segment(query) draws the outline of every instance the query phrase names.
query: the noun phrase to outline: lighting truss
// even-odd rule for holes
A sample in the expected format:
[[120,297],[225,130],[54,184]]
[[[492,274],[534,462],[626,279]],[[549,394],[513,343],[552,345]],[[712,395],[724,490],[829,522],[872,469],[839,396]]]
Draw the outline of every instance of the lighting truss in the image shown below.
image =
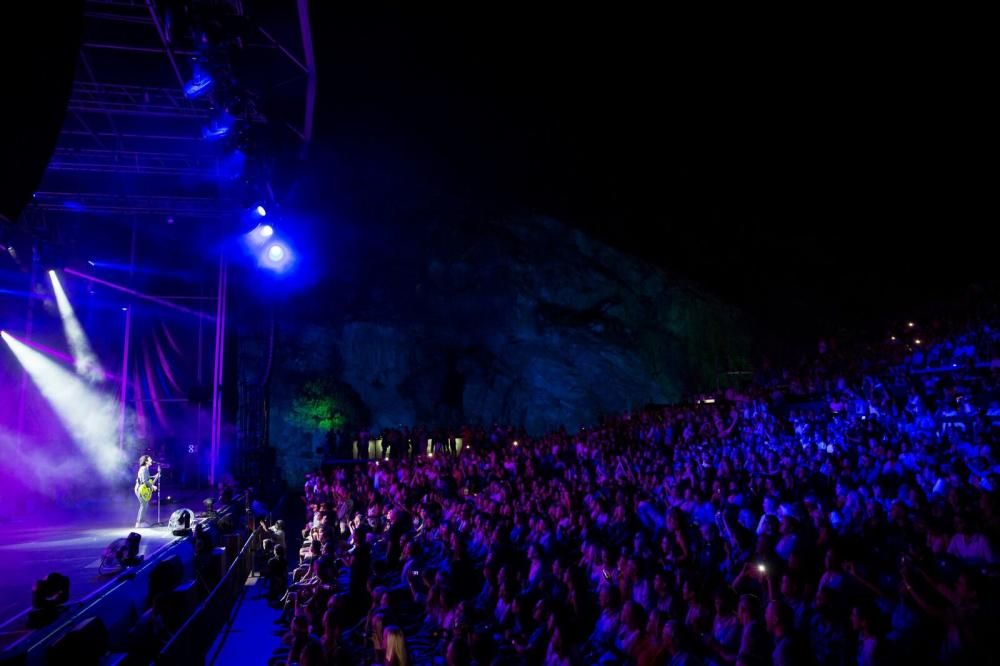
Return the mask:
[[109,173],[127,173],[151,175],[191,176],[204,178],[218,175],[220,171],[219,160],[199,155],[180,153],[170,153],[99,149],[79,149],[57,148],[48,166],[49,170]]
[[206,100],[188,100],[180,89],[104,83],[78,82],[74,83],[68,109],[73,112],[146,116],[155,118],[164,117],[204,120],[210,117],[211,109]]
[[154,215],[164,219],[169,216],[185,218],[213,219],[217,220],[230,218],[234,215],[233,209],[215,197],[136,195],[93,193],[40,191],[36,194],[32,207],[41,211],[54,212],[77,212],[127,215]]

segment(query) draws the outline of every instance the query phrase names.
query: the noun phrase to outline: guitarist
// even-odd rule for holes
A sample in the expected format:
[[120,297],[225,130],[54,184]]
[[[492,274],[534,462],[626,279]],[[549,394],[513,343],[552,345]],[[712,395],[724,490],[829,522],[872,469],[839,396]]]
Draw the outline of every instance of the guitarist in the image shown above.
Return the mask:
[[157,489],[155,484],[159,477],[159,473],[151,478],[149,469],[153,461],[150,455],[144,455],[140,457],[140,465],[137,476],[134,489],[135,494],[139,502],[139,508],[135,527],[139,529],[144,521],[146,511],[153,492]]

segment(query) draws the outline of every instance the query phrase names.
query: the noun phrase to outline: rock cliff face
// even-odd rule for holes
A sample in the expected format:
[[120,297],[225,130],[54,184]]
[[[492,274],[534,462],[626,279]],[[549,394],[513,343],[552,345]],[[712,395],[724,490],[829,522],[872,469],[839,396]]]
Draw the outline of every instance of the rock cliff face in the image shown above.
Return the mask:
[[571,429],[594,421],[603,412],[615,412],[653,402],[678,401],[686,392],[714,386],[717,373],[741,366],[747,347],[736,312],[653,267],[552,220],[532,218],[493,224],[485,230],[450,229],[431,234],[426,246],[410,245],[363,267],[351,286],[326,292],[352,295],[337,298],[305,328],[282,330],[277,350],[273,383],[272,432],[281,437],[285,428],[309,429],[305,421],[291,417],[305,382],[323,376],[327,391],[337,394],[328,420],[316,416],[317,429],[365,418],[378,428],[400,423],[499,422],[519,424],[535,434],[562,424]]

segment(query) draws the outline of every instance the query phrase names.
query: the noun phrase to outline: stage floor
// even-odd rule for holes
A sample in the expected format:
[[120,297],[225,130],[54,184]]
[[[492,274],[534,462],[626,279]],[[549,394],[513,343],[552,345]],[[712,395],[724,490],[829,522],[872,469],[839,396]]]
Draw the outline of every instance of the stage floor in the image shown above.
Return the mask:
[[[3,536],[0,545],[0,569],[5,573],[0,578],[0,626],[30,606],[33,582],[52,572],[58,572],[70,577],[70,602],[79,601],[114,579],[114,575],[102,576],[97,573],[103,551],[109,543],[134,531],[142,535],[139,552],[147,558],[175,539],[167,527],[133,529],[138,506],[133,496],[107,502],[100,506],[86,505],[74,508],[49,509],[1,525]],[[175,503],[161,506],[162,521],[166,522],[173,511],[182,506],[198,511],[199,506]],[[156,521],[155,500],[147,514],[150,520]]]

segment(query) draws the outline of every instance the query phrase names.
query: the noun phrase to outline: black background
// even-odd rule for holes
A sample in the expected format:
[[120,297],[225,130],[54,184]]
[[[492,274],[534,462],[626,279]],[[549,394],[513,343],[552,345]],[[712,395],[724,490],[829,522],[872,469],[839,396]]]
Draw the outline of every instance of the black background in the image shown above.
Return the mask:
[[810,334],[830,327],[865,325],[884,316],[905,316],[911,306],[992,277],[990,232],[997,209],[987,194],[993,140],[987,119],[992,107],[983,46],[964,24],[954,31],[938,16],[920,26],[903,24],[911,17],[855,17],[838,26],[828,17],[782,17],[788,28],[759,17],[742,23],[732,16],[696,21],[606,5],[592,9],[518,4],[443,10],[314,3],[312,13],[321,82],[314,163],[337,184],[337,201],[373,224],[396,218],[418,225],[420,218],[403,212],[459,210],[458,223],[474,224],[485,215],[547,213],[699,283],[784,332]]

